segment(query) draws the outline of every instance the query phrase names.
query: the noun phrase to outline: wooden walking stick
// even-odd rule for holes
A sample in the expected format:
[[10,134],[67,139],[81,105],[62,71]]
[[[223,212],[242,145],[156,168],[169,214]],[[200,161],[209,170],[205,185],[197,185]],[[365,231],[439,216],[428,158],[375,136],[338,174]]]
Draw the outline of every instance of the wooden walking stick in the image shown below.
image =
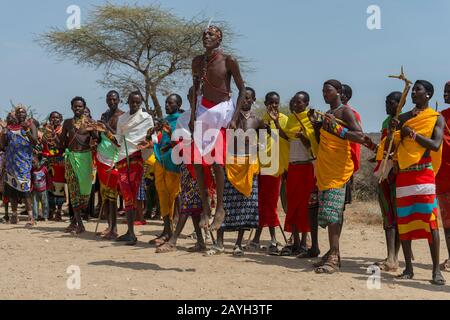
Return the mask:
[[288,240],[283,229],[281,225],[279,225],[280,230],[282,234],[286,244],[286,245],[290,244],[288,242]]
[[251,239],[253,235],[255,229],[251,229],[249,235],[247,242],[247,245],[249,245],[251,241]]
[[[393,78],[401,80],[405,82],[405,86],[400,100],[397,108],[395,117],[392,119],[398,120],[399,117],[406,102],[407,96],[411,88],[412,82],[406,78],[403,69],[402,65],[400,75],[396,76],[390,75],[389,78]],[[387,137],[386,141],[390,141],[386,154],[385,154],[381,164],[381,173],[379,183],[381,183],[385,174],[386,169],[387,165],[387,161],[389,160],[390,154],[393,148],[393,144],[394,140],[393,138],[394,132],[389,131],[388,137]]]

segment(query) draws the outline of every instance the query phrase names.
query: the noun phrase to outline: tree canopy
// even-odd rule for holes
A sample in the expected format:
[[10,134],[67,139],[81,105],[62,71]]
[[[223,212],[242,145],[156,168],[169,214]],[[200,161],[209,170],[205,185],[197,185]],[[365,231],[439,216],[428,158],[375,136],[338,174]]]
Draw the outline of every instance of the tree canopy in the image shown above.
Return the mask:
[[[202,41],[202,33],[208,23],[208,19],[198,16],[188,20],[177,16],[168,10],[162,8],[158,5],[149,5],[145,6],[131,5],[117,6],[110,4],[95,6],[80,29],[69,30],[54,28],[38,37],[38,42],[50,52],[62,59],[73,59],[76,63],[104,69],[103,79],[98,82],[108,88],[114,88],[119,89],[123,95],[138,89],[142,92],[147,110],[150,110],[151,102],[158,117],[162,117],[162,109],[157,94],[166,95],[190,78],[191,62],[194,57],[204,52]],[[224,48],[229,52],[233,53],[233,49],[226,45],[231,42],[233,35],[226,23],[220,21],[219,25],[224,33]]]

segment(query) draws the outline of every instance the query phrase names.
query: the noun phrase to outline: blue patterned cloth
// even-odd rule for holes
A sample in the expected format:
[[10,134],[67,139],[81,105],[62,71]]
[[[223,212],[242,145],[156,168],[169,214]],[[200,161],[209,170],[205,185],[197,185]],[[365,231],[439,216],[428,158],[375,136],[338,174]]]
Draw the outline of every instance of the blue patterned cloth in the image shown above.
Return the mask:
[[6,181],[9,186],[20,192],[30,192],[31,186],[31,174],[33,154],[33,146],[26,136],[25,131],[23,129],[13,132],[10,129],[7,133],[7,137],[8,143],[6,147]]
[[139,188],[137,195],[137,200],[141,201],[145,201],[146,199],[145,182],[144,176],[143,178],[142,176],[142,180],[140,185]]
[[226,215],[224,222],[222,226],[223,230],[231,232],[248,229],[258,228],[259,224],[258,195],[258,181],[257,176],[253,176],[252,193],[248,198],[235,189],[228,179],[225,172],[225,181],[223,198],[223,202]]

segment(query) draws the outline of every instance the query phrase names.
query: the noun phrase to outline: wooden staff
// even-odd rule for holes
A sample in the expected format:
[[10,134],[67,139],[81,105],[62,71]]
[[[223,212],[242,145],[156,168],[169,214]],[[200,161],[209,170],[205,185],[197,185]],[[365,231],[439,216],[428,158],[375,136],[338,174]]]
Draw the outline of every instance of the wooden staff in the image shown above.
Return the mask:
[[[305,134],[305,136],[308,140],[308,137],[306,137],[307,131],[304,125],[295,112],[293,112],[293,113],[295,117],[299,123],[301,127],[301,132],[302,130]],[[315,158],[314,154],[313,153],[312,148],[308,148],[310,149],[310,153],[313,158]]]
[[306,129],[304,125],[295,112],[293,112],[293,113],[295,117],[299,123],[301,127],[301,129],[305,134],[307,130]]
[[[328,114],[322,112],[314,109],[312,109],[310,110],[314,112],[314,113],[319,115],[324,118],[328,118],[328,119],[330,118]],[[348,127],[348,124],[344,121],[338,118],[335,118],[335,121],[339,124],[343,126]]]
[[[406,102],[407,96],[411,88],[412,82],[406,78],[403,69],[402,65],[400,75],[396,76],[390,75],[389,78],[393,78],[401,80],[405,82],[405,86],[400,100],[398,105],[394,119],[398,121],[398,119],[404,106]],[[388,139],[390,139],[389,148],[388,146],[387,152],[384,157],[381,164],[381,173],[379,183],[381,183],[386,170],[387,164],[387,160],[388,160],[393,147],[393,132],[389,132]]]

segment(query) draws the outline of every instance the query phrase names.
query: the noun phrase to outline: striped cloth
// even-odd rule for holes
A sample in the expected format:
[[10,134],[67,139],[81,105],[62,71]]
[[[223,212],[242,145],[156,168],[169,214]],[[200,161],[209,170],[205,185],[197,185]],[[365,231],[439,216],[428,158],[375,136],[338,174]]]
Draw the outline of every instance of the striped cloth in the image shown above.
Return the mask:
[[425,157],[418,164],[414,165],[400,171],[397,177],[396,188],[397,218],[400,240],[406,240],[427,239],[431,244],[432,238],[431,231],[438,228],[437,213],[437,203],[436,194],[435,177],[430,157]]

